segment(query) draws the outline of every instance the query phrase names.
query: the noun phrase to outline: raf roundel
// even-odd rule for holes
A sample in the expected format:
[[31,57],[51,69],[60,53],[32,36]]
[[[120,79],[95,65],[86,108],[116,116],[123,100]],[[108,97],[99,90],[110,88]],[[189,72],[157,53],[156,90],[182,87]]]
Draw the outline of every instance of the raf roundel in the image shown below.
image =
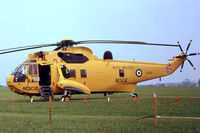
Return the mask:
[[141,77],[142,75],[142,71],[139,69],[136,70],[136,75],[137,77]]

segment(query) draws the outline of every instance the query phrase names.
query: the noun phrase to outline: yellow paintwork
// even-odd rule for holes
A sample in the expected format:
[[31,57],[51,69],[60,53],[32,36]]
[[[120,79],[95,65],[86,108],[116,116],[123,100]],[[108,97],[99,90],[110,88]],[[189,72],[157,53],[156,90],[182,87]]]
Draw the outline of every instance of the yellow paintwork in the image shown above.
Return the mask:
[[[136,84],[140,82],[169,75],[175,71],[182,63],[182,62],[186,60],[185,58],[177,58],[173,59],[170,63],[166,64],[156,63],[151,63],[131,61],[125,61],[106,59],[107,60],[97,58],[92,52],[89,48],[83,47],[66,47],[59,51],[44,51],[44,56],[42,59],[38,57],[39,52],[33,53],[34,54],[29,54],[26,60],[35,60],[38,62],[31,64],[50,65],[51,73],[51,87],[53,90],[54,95],[64,93],[64,87],[73,87],[78,88],[84,92],[84,93],[89,94],[97,92],[102,92],[102,93],[106,92],[110,93],[115,92],[133,92],[136,88]],[[33,77],[38,77],[38,75],[28,75],[27,71],[27,78],[25,82],[14,82],[14,76],[10,75],[7,79],[8,86],[13,92],[24,95],[40,95],[40,89],[39,82],[33,81]],[[82,64],[78,63],[79,64],[73,63],[65,63],[57,54],[58,52],[75,53],[82,54],[90,60]],[[66,66],[68,70],[72,69],[76,70],[76,77],[74,78],[71,77],[67,79],[63,77],[61,70],[62,65]],[[85,69],[87,73],[87,77],[81,77],[79,71]],[[124,77],[120,77],[119,70],[124,70]],[[139,75],[140,77],[136,76]]]

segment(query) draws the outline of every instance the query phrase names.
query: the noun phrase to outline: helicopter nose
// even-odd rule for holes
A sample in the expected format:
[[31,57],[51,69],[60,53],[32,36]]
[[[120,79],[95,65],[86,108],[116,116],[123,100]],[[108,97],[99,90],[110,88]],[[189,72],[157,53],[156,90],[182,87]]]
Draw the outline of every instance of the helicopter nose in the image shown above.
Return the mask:
[[11,84],[14,80],[14,75],[9,75],[7,78],[7,84],[8,86],[11,85]]
[[15,89],[14,85],[13,87],[14,75],[11,75],[7,77],[7,83],[8,87],[12,90],[10,91],[15,91],[14,87]]

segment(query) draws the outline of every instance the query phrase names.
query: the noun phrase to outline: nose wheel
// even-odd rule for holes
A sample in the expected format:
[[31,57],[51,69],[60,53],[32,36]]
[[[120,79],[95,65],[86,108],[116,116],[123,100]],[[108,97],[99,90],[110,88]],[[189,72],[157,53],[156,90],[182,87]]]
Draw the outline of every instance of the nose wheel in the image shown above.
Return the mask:
[[30,102],[33,102],[33,98],[30,94],[29,98],[30,96]]
[[129,94],[133,97],[138,97],[138,94],[137,93],[133,93],[133,92]]

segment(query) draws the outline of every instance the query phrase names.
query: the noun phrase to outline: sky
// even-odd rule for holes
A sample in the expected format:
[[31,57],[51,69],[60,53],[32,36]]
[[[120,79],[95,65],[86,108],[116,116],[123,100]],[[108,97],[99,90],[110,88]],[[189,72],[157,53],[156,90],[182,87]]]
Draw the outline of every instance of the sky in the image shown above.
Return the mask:
[[[33,0],[35,1],[19,0],[16,1],[10,0],[0,1],[0,49],[31,45],[54,43],[58,42],[65,38],[70,38],[75,41],[86,40],[92,39],[97,40],[102,39],[143,41],[151,43],[166,43],[175,44],[179,41],[184,49],[187,47],[189,40],[193,39],[189,52],[200,52],[200,1],[194,0],[108,0],[55,0]],[[169,47],[144,46],[136,45],[116,45],[107,44],[103,45],[83,45],[90,48],[97,57],[102,58],[105,51],[108,50],[112,51],[114,59],[123,60],[162,63],[168,63],[167,60],[181,53],[179,48]],[[19,52],[10,54],[0,55],[0,59],[1,63],[0,68],[0,84],[6,85],[6,79],[17,66],[25,60],[28,54],[43,50],[53,50],[54,46],[48,48],[44,48]],[[180,82],[186,79],[197,81],[200,79],[200,56],[189,57],[197,69],[194,71],[187,61],[181,74],[179,71],[180,67],[176,72],[169,76],[162,78],[161,83],[170,82]],[[152,84],[160,82],[156,79],[149,81],[143,83],[145,84]]]

